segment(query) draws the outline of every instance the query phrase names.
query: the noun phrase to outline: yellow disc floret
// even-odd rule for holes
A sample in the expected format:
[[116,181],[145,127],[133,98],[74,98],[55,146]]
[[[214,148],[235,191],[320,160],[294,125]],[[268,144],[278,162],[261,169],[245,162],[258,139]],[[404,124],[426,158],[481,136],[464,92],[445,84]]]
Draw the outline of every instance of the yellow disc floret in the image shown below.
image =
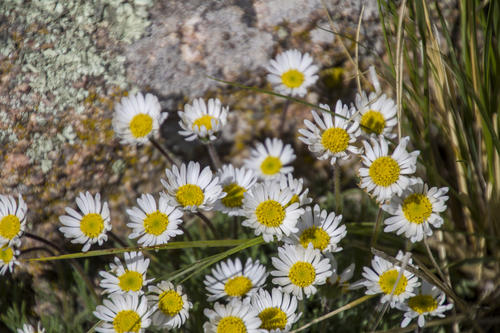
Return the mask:
[[250,279],[244,276],[236,276],[238,277],[230,278],[225,284],[224,289],[227,295],[234,297],[238,297],[243,296],[248,293],[252,287],[252,283]]
[[300,205],[300,197],[296,194],[294,194],[291,199],[284,207],[286,208],[293,204],[294,203],[299,203]]
[[136,292],[140,290],[142,288],[143,282],[143,276],[139,272],[126,270],[123,274],[119,276],[119,287],[124,291],[132,291]]
[[204,195],[203,191],[199,186],[191,184],[187,184],[179,187],[176,195],[176,199],[181,205],[185,207],[190,206],[197,206],[201,205],[204,201]]
[[246,327],[242,319],[238,317],[232,316],[228,316],[223,318],[219,321],[219,322],[217,326],[217,333],[246,333],[247,331]]
[[303,288],[308,286],[312,284],[315,280],[316,274],[315,270],[312,264],[307,262],[298,261],[291,267],[289,271],[288,276],[290,280],[293,284]]
[[284,330],[286,326],[287,322],[287,316],[285,312],[280,309],[276,307],[268,307],[261,311],[258,315],[262,322],[260,328],[268,330],[273,330],[277,329]]
[[426,195],[418,193],[414,193],[405,198],[402,205],[402,210],[406,219],[411,223],[420,224],[424,222],[431,216],[432,212],[432,205]]
[[193,122],[192,128],[195,129],[198,127],[198,129],[201,129],[203,125],[207,130],[211,130],[212,128],[212,118],[213,120],[214,118],[217,123],[217,119],[216,119],[212,116],[208,115],[205,115],[197,119]]
[[19,218],[15,215],[10,214],[5,216],[0,220],[0,236],[1,236],[7,239],[12,239],[19,233],[21,226],[21,224]]
[[221,199],[222,204],[227,207],[232,208],[241,207],[244,196],[245,191],[246,192],[245,188],[242,187],[235,183],[231,183],[223,187],[223,191],[227,193],[225,197]]
[[277,227],[281,225],[285,217],[285,209],[281,204],[276,201],[272,200],[269,200],[262,202],[258,205],[256,209],[256,213],[257,221],[261,224],[267,227]]
[[384,156],[378,158],[373,162],[369,168],[369,175],[372,180],[376,185],[380,186],[387,187],[395,183],[399,179],[400,173],[400,169],[399,165],[396,160],[389,156]]
[[1,249],[0,250],[0,262],[3,262],[4,264],[8,264],[12,259],[14,255],[13,249],[9,247],[5,247]]
[[382,133],[385,127],[385,120],[381,112],[373,110],[370,110],[364,114],[361,119],[360,123],[361,127],[365,132],[370,133],[374,133],[378,135]]
[[304,248],[307,248],[309,243],[312,243],[313,247],[322,251],[327,247],[330,241],[330,237],[328,233],[324,229],[314,226],[304,230],[300,236],[299,240],[301,244]]
[[404,274],[402,274],[400,279],[396,287],[394,288],[397,279],[399,274],[398,270],[392,269],[385,272],[379,276],[379,285],[382,291],[386,294],[391,294],[394,287],[393,294],[397,296],[404,292],[406,289],[408,281]]
[[332,153],[338,153],[343,152],[347,149],[350,137],[345,129],[339,128],[329,128],[324,131],[321,137],[321,142],[324,147]]
[[261,172],[266,175],[273,175],[277,173],[281,170],[282,165],[281,160],[277,157],[271,156],[267,156],[263,161],[260,166]]
[[409,298],[408,302],[408,306],[413,310],[418,313],[421,314],[434,311],[438,306],[437,301],[430,295],[425,295],[422,294]]
[[157,211],[146,215],[146,217],[143,222],[146,233],[151,234],[157,236],[161,235],[166,229],[169,223],[169,220],[167,215],[159,211]]
[[136,138],[141,138],[146,136],[152,131],[153,125],[153,120],[151,116],[147,114],[141,113],[133,117],[129,124],[130,130],[132,135]]
[[304,81],[304,74],[301,72],[295,69],[290,69],[282,74],[281,76],[282,82],[286,87],[291,88],[297,88],[301,86]]
[[90,238],[95,238],[100,235],[104,228],[104,221],[101,215],[96,213],[91,213],[84,216],[83,217],[80,223],[80,229],[84,235]]
[[113,321],[113,325],[115,332],[119,333],[132,332],[139,332],[141,325],[141,319],[139,315],[135,311],[131,310],[122,310],[116,315]]
[[161,311],[167,316],[173,317],[179,313],[182,309],[184,305],[181,295],[174,290],[170,290],[162,292],[159,297],[159,302],[158,306]]

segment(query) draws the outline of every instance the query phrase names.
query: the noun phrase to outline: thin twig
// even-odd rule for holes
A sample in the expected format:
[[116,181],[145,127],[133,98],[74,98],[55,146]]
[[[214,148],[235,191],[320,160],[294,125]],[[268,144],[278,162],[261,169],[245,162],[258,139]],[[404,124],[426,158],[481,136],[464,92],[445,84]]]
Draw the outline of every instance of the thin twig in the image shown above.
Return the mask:
[[108,233],[111,237],[112,238],[122,247],[128,247],[128,245],[114,233],[111,231],[108,232]]
[[341,170],[340,168],[336,163],[333,168],[334,178],[333,176],[334,186],[334,191],[336,207],[336,211],[335,212],[337,215],[342,213],[342,204],[341,195],[340,190],[341,192],[340,175]]
[[433,255],[428,243],[427,237],[424,232],[424,234],[423,239],[425,247],[427,251],[429,257],[431,261],[443,282],[445,283],[449,282],[448,281],[437,263]]
[[383,212],[381,207],[379,207],[375,224],[373,230],[370,246],[372,248],[374,247],[377,241],[379,231],[378,233],[378,231],[381,221],[383,214]]
[[150,141],[153,145],[153,146],[159,150],[164,157],[168,160],[171,165],[175,165],[175,163],[171,157],[170,156],[166,149],[163,148],[154,138],[150,137]]
[[208,227],[211,231],[215,238],[217,236],[217,232],[214,225],[213,224],[210,219],[207,218],[204,214],[200,212],[196,212],[195,215],[199,217],[203,220],[203,221]]
[[[99,298],[96,293],[93,284],[89,278],[84,271],[80,264],[73,259],[70,260],[73,266],[78,272],[84,281],[92,296],[97,303],[99,302]],[[62,254],[67,253],[52,242],[46,239],[30,233],[26,232],[25,231],[24,236],[25,236],[43,243],[53,248],[57,251]]]
[[20,253],[20,255],[23,255],[30,252],[37,251],[44,251],[50,254],[50,255],[55,256],[55,253],[46,247],[41,246],[39,247],[33,247],[26,249],[22,250]]
[[215,169],[217,169],[217,170],[221,168],[222,164],[218,154],[212,142],[210,142],[206,144],[212,163]]
[[284,125],[286,121],[286,118],[288,109],[290,102],[291,101],[287,99],[284,104],[283,109],[281,114],[280,125],[278,132],[278,133],[280,137],[283,133],[284,129]]

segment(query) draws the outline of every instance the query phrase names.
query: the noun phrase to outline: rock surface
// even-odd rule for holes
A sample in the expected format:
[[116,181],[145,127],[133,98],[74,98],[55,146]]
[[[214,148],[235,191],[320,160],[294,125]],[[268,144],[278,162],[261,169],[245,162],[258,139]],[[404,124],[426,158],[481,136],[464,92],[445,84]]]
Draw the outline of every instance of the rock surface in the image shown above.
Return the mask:
[[[0,38],[4,42],[0,56],[0,192],[4,194],[22,194],[29,206],[28,220],[33,225],[45,224],[44,229],[54,231],[65,206],[74,206],[74,199],[79,191],[100,192],[110,202],[115,228],[124,228],[124,207],[132,205],[141,192],[156,192],[161,190],[159,180],[167,163],[152,146],[134,147],[122,146],[114,139],[111,124],[113,105],[124,93],[132,91],[150,91],[158,95],[165,112],[171,113],[162,130],[162,142],[183,160],[201,156],[202,163],[209,163],[204,147],[186,142],[175,133],[178,129],[176,111],[195,97],[217,96],[234,111],[219,148],[227,158],[240,159],[252,138],[273,135],[277,126],[283,100],[218,84],[208,76],[266,88],[264,65],[279,52],[292,48],[311,53],[321,70],[321,79],[307,97],[310,102],[329,102],[340,96],[349,96],[350,83],[342,80],[342,71],[353,71],[337,36],[322,29],[330,29],[321,0],[293,0],[214,1],[196,0],[152,2],[148,1],[94,0],[87,2],[28,1],[6,0],[0,6]],[[361,59],[368,65],[383,51],[375,0],[326,1],[337,31],[350,37],[355,35],[361,5],[365,6],[361,36],[366,48],[360,48]],[[288,113],[294,116],[288,126],[291,141],[295,141],[293,130],[309,110],[300,105],[292,105]],[[350,52],[354,53],[354,43],[342,38]],[[61,237],[57,231],[54,237]]]

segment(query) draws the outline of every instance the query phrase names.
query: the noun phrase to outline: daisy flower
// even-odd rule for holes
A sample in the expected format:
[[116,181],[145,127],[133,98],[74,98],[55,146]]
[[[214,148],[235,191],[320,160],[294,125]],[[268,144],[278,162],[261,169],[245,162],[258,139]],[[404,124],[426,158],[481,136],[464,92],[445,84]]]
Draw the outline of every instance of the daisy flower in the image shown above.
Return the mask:
[[234,262],[230,259],[224,262],[217,264],[215,268],[211,270],[212,275],[206,275],[204,282],[209,294],[208,301],[213,301],[225,297],[230,299],[250,296],[263,286],[268,275],[265,267],[257,259],[254,263],[249,257],[243,267],[238,257]]
[[179,124],[182,129],[179,133],[184,136],[187,141],[192,141],[199,137],[200,140],[211,141],[216,139],[218,134],[226,123],[227,121],[228,107],[223,107],[219,99],[208,99],[208,106],[202,98],[198,98],[193,101],[193,105],[186,104],[183,111],[177,111],[180,118]]
[[408,299],[406,303],[399,303],[395,306],[400,310],[405,311],[403,320],[400,327],[406,327],[413,319],[418,317],[417,322],[419,327],[424,327],[425,323],[425,316],[428,315],[443,318],[444,314],[443,313],[453,308],[453,304],[442,305],[446,300],[446,294],[433,285],[428,283],[427,281],[423,280],[422,285],[418,294]]
[[228,193],[225,197],[218,200],[215,205],[215,209],[231,216],[241,216],[243,213],[242,207],[244,194],[249,190],[250,190],[257,180],[255,173],[251,170],[246,168],[235,168],[231,165],[223,165],[217,174],[220,180],[220,184],[222,187],[223,192]]
[[45,329],[41,327],[41,323],[39,322],[38,322],[36,330],[33,326],[29,324],[24,324],[22,329],[17,329],[17,333],[45,333]]
[[139,297],[137,294],[128,294],[122,295],[118,294],[110,295],[110,299],[105,299],[102,305],[97,306],[96,311],[92,314],[105,323],[94,329],[98,332],[107,333],[117,333],[136,332],[140,333],[145,332],[145,329],[150,326],[151,322],[150,316],[152,311],[148,311],[148,302],[146,296]]
[[275,182],[267,182],[269,183],[257,184],[245,196],[243,200],[243,208],[246,219],[241,225],[253,228],[257,236],[262,234],[265,241],[269,242],[273,241],[275,234],[279,241],[285,235],[287,236],[298,231],[296,225],[299,218],[303,213],[305,209],[300,208],[298,203],[289,204],[294,194],[288,189],[281,189],[279,184]]
[[300,246],[295,246],[286,244],[278,248],[278,257],[272,257],[272,264],[276,270],[271,272],[271,276],[276,276],[272,280],[273,283],[283,287],[283,291],[295,295],[298,300],[303,300],[303,293],[307,298],[316,293],[317,289],[316,286],[324,284],[327,278],[332,275],[331,266],[328,259],[323,257],[320,251],[315,249],[311,245],[306,249]]
[[304,182],[302,178],[297,179],[293,178],[292,174],[290,173],[286,175],[281,175],[279,178],[280,187],[283,191],[283,189],[288,189],[292,191],[293,195],[291,201],[286,205],[290,205],[294,203],[298,203],[300,207],[308,204],[312,202],[312,199],[308,197],[309,189],[303,187],[303,182]]
[[380,92],[371,92],[368,97],[364,91],[361,95],[358,93],[355,98],[355,104],[357,111],[357,120],[360,125],[361,130],[366,134],[371,135],[382,135],[388,138],[392,138],[396,136],[390,133],[397,122],[397,107],[393,100]]
[[155,312],[152,319],[154,325],[164,329],[180,328],[186,321],[189,316],[189,311],[194,305],[189,301],[187,296],[180,285],[175,288],[171,282],[165,281],[161,281],[160,283],[154,286],[149,286],[148,289],[150,293],[148,297],[153,309]]
[[337,285],[342,288],[343,292],[349,290],[350,285],[348,282],[353,276],[355,269],[355,263],[350,264],[347,268],[343,270],[341,274],[339,275],[338,265],[337,261],[334,256],[330,253],[325,253],[325,256],[330,259],[333,274],[326,280],[330,284]]
[[147,142],[149,138],[157,133],[161,124],[167,117],[169,113],[161,113],[161,107],[156,96],[148,93],[145,97],[140,93],[131,96],[122,98],[120,102],[115,106],[115,110],[112,121],[113,128],[117,136],[121,139],[121,143],[138,144],[143,144]]
[[373,195],[379,203],[383,202],[389,199],[394,195],[400,195],[409,185],[414,184],[416,180],[408,176],[416,172],[416,161],[420,151],[407,152],[406,148],[409,141],[409,137],[402,138],[392,154],[388,155],[388,142],[380,135],[379,140],[371,139],[371,144],[366,141],[363,142],[365,149],[365,155],[361,156],[364,166],[359,169],[359,174],[361,178],[360,187]]
[[154,198],[151,194],[143,194],[137,201],[138,207],[134,207],[126,210],[132,222],[126,225],[134,230],[128,237],[131,239],[139,238],[138,243],[142,246],[151,246],[165,244],[172,238],[183,233],[179,226],[182,222],[182,213],[178,208],[168,205],[167,199],[163,196],[159,197],[158,207]]
[[[366,279],[361,282],[367,289],[366,294],[375,294],[382,293],[383,295],[380,301],[381,303],[390,302],[390,306],[394,307],[397,302],[402,302],[412,296],[414,296],[413,290],[420,285],[416,276],[408,271],[404,270],[396,286],[396,282],[401,268],[375,255],[372,261],[372,268],[365,267],[364,266],[362,276]],[[395,259],[402,260],[403,258],[403,254],[400,250]],[[411,259],[407,262],[411,266]]]
[[445,195],[448,191],[447,187],[442,188],[432,187],[430,190],[427,185],[420,182],[410,186],[404,190],[401,196],[393,196],[389,204],[382,205],[382,209],[391,214],[394,215],[384,221],[385,227],[384,231],[389,232],[396,231],[398,235],[403,234],[413,242],[421,241],[425,235],[431,237],[432,233],[431,225],[438,229],[443,223],[443,218],[438,214],[446,210],[446,202],[449,197]]
[[162,193],[166,198],[171,206],[179,206],[183,209],[188,211],[195,212],[199,209],[207,210],[211,210],[217,200],[223,198],[226,194],[222,192],[222,188],[219,184],[219,177],[213,177],[212,172],[207,165],[200,173],[200,163],[191,161],[187,166],[183,163],[179,170],[175,164],[172,168],[172,171],[168,169],[165,170],[167,180],[161,179],[161,182],[166,189],[166,193]]
[[305,212],[299,219],[297,226],[300,231],[283,240],[289,244],[294,244],[301,245],[305,250],[311,243],[314,249],[318,249],[323,252],[338,252],[343,249],[337,245],[347,234],[345,225],[338,226],[342,219],[342,215],[336,216],[334,212],[329,213],[325,210],[321,210],[317,203],[312,210],[310,206],[306,207]]
[[298,50],[294,49],[277,55],[276,59],[271,60],[269,65],[265,68],[270,72],[267,76],[267,80],[272,84],[274,90],[282,94],[303,97],[307,92],[307,88],[316,82],[318,78],[318,68],[316,65],[312,65],[313,59],[307,52],[303,56]]
[[258,313],[258,317],[261,319],[262,323],[260,327],[270,332],[285,332],[289,331],[294,323],[297,322],[301,315],[296,313],[298,304],[297,299],[295,296],[283,292],[278,288],[273,288],[271,294],[262,288],[252,299],[252,308],[256,309]]
[[110,263],[110,272],[100,271],[99,273],[103,278],[100,283],[100,287],[104,289],[103,293],[115,294],[136,293],[139,295],[143,294],[142,288],[154,279],[146,280],[146,274],[150,260],[145,258],[141,252],[124,252],[125,262],[125,267],[117,256],[114,259],[114,263]]
[[[325,160],[330,159],[330,162],[333,166],[338,158],[345,159],[349,158],[349,153],[358,154],[362,151],[353,145],[360,134],[359,125],[356,121],[349,121],[352,115],[348,107],[339,100],[336,105],[334,115],[325,111],[321,111],[322,119],[313,109],[311,111],[315,124],[308,120],[304,120],[307,129],[299,129],[299,133],[303,135],[298,138],[308,146],[309,150],[315,154],[319,160]],[[321,108],[330,110],[329,106],[325,104],[320,104]]]
[[11,274],[13,270],[15,265],[20,265],[20,263],[17,259],[20,253],[20,251],[10,246],[4,245],[0,250],[0,275],[5,275],[5,274],[8,269]]
[[242,301],[238,299],[233,299],[226,305],[215,303],[213,310],[209,309],[205,309],[204,312],[205,316],[209,318],[209,322],[206,322],[203,327],[205,333],[264,333],[267,331],[260,329],[261,321],[257,315],[258,314],[256,310],[250,306],[250,298],[247,298]]
[[84,244],[82,252],[88,251],[91,245],[95,243],[102,245],[107,239],[106,232],[111,230],[112,226],[110,222],[110,213],[107,202],[101,203],[100,193],[95,194],[95,199],[88,191],[84,194],[80,193],[76,199],[76,203],[83,215],[69,207],[64,208],[69,215],[60,216],[59,219],[63,226],[59,228],[66,238],[72,238],[71,243]]
[[251,156],[245,161],[245,165],[249,168],[255,170],[260,177],[264,179],[270,179],[278,177],[282,174],[290,173],[294,170],[292,166],[285,166],[294,161],[296,157],[292,148],[289,144],[284,145],[283,141],[277,138],[270,139],[266,137],[265,144],[259,143],[257,144],[255,149],[251,149]]
[[13,196],[0,195],[0,247],[6,244],[10,246],[16,243],[23,233],[26,226],[26,218],[27,206],[20,194],[18,196],[18,205]]

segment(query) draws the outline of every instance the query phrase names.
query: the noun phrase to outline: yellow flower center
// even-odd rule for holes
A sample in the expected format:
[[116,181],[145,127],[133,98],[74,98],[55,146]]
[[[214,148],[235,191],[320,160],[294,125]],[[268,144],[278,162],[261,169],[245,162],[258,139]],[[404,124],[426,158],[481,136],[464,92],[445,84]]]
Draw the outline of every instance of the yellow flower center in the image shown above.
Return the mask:
[[385,127],[385,120],[381,112],[373,110],[370,110],[364,114],[361,119],[360,123],[361,127],[365,132],[370,133],[374,133],[378,135],[382,133]]
[[153,126],[153,121],[152,117],[147,114],[140,113],[133,117],[129,124],[132,135],[136,138],[141,138],[148,135],[152,130]]
[[281,160],[277,157],[271,156],[267,156],[261,164],[260,169],[261,167],[261,172],[266,175],[273,175],[277,173],[281,170],[282,165]]
[[21,224],[19,218],[15,215],[10,214],[5,216],[0,220],[0,236],[7,239],[12,239],[19,233],[21,226]]
[[321,141],[322,145],[332,153],[339,153],[344,151],[347,149],[350,137],[345,129],[339,128],[329,128],[324,131],[321,137]]
[[256,209],[256,213],[257,221],[261,224],[267,227],[277,227],[281,225],[285,217],[285,209],[281,204],[276,201],[272,200],[269,200],[262,202],[258,205]]
[[[391,294],[399,274],[399,273],[396,269],[392,269],[385,272],[379,276],[379,284],[382,291],[386,294]],[[395,289],[393,294],[397,296],[404,292],[407,286],[407,279],[403,273]]]
[[286,87],[291,88],[297,88],[301,86],[304,81],[304,74],[299,71],[295,69],[290,69],[281,75],[282,82]]
[[434,311],[438,306],[437,301],[430,295],[425,295],[421,294],[411,297],[408,301],[408,305],[411,309],[420,314],[421,314]]
[[197,119],[193,122],[192,128],[195,129],[197,129],[194,127],[198,127],[200,130],[203,125],[207,130],[211,130],[212,128],[212,118],[213,120],[214,118],[217,123],[217,118],[216,120],[215,117],[209,115],[205,115]]
[[396,160],[389,156],[384,156],[378,158],[373,162],[369,168],[369,175],[372,180],[376,185],[386,187],[390,186],[398,180],[400,175],[400,169],[399,165]]
[[303,231],[299,238],[301,245],[305,248],[307,248],[309,243],[312,243],[314,248],[323,251],[328,245],[330,241],[330,237],[328,233],[324,229],[313,226]]
[[185,207],[190,206],[197,206],[201,205],[204,201],[204,194],[202,190],[199,186],[191,184],[185,184],[187,185],[180,186],[176,194],[176,199],[181,205]]
[[222,318],[219,322],[217,326],[217,333],[246,333],[247,329],[242,319],[238,317],[232,316],[229,316]]
[[307,262],[298,261],[291,267],[289,271],[288,276],[292,283],[300,287],[306,287],[310,285],[315,281],[316,273],[313,265]]
[[1,260],[4,264],[8,264],[12,259],[14,254],[12,248],[8,247],[3,247],[5,248],[0,249],[0,262]]
[[91,213],[84,216],[83,217],[80,223],[80,228],[83,234],[90,238],[95,238],[100,235],[104,228],[104,221],[101,215],[96,213]]
[[280,309],[276,307],[268,307],[261,311],[258,315],[262,322],[260,328],[264,329],[269,330],[277,329],[284,330],[287,323],[287,316],[285,312]]
[[159,297],[159,309],[167,316],[172,317],[176,315],[182,310],[184,303],[182,299],[181,295],[174,290],[169,290],[163,292]]
[[402,210],[406,219],[411,223],[420,224],[424,222],[431,216],[432,212],[432,205],[426,195],[418,193],[414,193],[405,198],[402,206]]
[[157,236],[161,235],[166,229],[169,223],[168,216],[163,213],[159,211],[157,211],[146,215],[146,217],[143,222],[145,230],[148,233]]
[[135,311],[131,310],[122,310],[116,315],[113,321],[113,325],[115,332],[119,333],[134,332],[139,332],[141,325],[141,319],[139,315]]
[[294,203],[299,203],[300,205],[300,199],[298,195],[296,194],[294,194],[291,199],[285,206],[284,208],[286,208],[293,204]]
[[236,276],[238,277],[230,278],[225,284],[224,289],[227,295],[235,297],[239,297],[245,295],[252,287],[252,283],[250,279],[244,276]]
[[139,291],[142,287],[143,283],[143,279],[142,274],[139,273],[135,271],[131,271],[127,270],[118,278],[119,280],[119,287],[124,291],[133,291],[135,292]]
[[242,187],[235,183],[230,184],[223,187],[223,191],[227,193],[227,194],[224,198],[220,199],[224,206],[231,208],[240,207],[242,206],[242,202],[244,197],[244,193],[246,192],[245,188]]

